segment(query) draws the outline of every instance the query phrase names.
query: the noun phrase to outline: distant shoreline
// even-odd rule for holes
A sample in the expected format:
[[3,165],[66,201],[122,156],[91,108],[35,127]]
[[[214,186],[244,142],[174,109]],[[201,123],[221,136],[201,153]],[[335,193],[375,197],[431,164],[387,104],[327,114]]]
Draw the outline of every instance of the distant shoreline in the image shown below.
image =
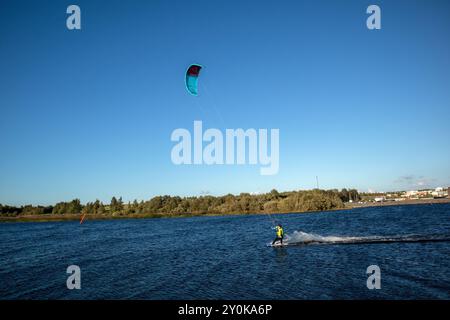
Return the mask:
[[[442,198],[440,199],[421,199],[398,201],[369,202],[363,203],[345,203],[345,207],[328,210],[316,211],[308,211],[300,212],[296,211],[290,212],[273,212],[269,214],[309,213],[346,210],[371,207],[392,206],[414,205],[433,204],[441,204],[450,203],[450,198]],[[252,214],[257,215],[263,215],[269,213],[259,212],[253,213],[228,213],[224,214],[220,213],[216,214],[154,214],[137,214],[113,216],[109,215],[87,215],[85,221],[100,220],[135,219],[162,218],[202,217],[200,216],[228,216],[239,215],[239,216]],[[80,221],[80,214],[42,214],[40,215],[27,215],[11,217],[0,217],[0,222],[50,222],[73,221]]]
[[437,199],[409,199],[401,201],[394,201],[372,202],[368,202],[360,204],[361,203],[347,203],[345,204],[346,208],[350,209],[357,208],[373,207],[384,206],[410,205],[425,204],[435,204],[450,203],[450,198],[441,198]]

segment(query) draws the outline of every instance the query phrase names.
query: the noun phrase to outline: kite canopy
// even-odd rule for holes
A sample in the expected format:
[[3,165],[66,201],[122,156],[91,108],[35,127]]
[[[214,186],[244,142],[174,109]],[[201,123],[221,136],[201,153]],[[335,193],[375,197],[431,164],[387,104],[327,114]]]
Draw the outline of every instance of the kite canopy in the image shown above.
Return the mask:
[[191,64],[187,70],[186,75],[186,87],[190,94],[197,96],[198,94],[198,77],[202,66],[195,64]]

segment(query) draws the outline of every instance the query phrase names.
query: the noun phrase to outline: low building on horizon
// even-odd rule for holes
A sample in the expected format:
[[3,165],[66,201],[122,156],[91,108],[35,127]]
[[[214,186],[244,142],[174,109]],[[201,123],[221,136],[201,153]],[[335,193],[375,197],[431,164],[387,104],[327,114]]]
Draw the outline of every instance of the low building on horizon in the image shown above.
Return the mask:
[[431,194],[435,199],[444,198],[448,197],[449,193],[448,194],[448,189],[450,189],[450,188],[447,188],[447,193],[446,190],[445,192],[443,187],[437,187]]

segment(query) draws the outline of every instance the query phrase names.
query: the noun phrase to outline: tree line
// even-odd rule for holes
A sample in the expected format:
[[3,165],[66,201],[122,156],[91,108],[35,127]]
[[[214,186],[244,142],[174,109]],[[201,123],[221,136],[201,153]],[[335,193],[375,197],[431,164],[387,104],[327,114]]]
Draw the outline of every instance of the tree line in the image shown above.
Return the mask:
[[85,214],[100,215],[123,216],[136,214],[145,215],[185,215],[251,213],[273,213],[318,211],[344,208],[344,203],[350,201],[357,201],[361,199],[358,191],[354,189],[330,190],[322,190],[318,189],[302,191],[279,192],[274,189],[268,193],[256,194],[242,193],[238,195],[210,196],[189,197],[169,196],[156,196],[147,201],[133,201],[125,204],[121,198],[113,197],[108,205],[98,200],[83,205],[78,198],[68,202],[60,202],[52,206],[35,206],[29,205],[18,207],[0,204],[0,214],[4,216],[32,215],[51,214],[57,215],[68,214]]

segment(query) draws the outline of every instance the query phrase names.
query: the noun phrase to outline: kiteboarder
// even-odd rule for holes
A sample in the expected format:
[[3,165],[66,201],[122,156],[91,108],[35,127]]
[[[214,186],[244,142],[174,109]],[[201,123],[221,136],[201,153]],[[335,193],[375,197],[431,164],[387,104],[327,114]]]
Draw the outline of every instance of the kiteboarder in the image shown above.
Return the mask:
[[275,227],[276,233],[276,237],[272,243],[273,246],[277,241],[280,241],[281,245],[283,244],[284,231],[281,224],[279,224]]

